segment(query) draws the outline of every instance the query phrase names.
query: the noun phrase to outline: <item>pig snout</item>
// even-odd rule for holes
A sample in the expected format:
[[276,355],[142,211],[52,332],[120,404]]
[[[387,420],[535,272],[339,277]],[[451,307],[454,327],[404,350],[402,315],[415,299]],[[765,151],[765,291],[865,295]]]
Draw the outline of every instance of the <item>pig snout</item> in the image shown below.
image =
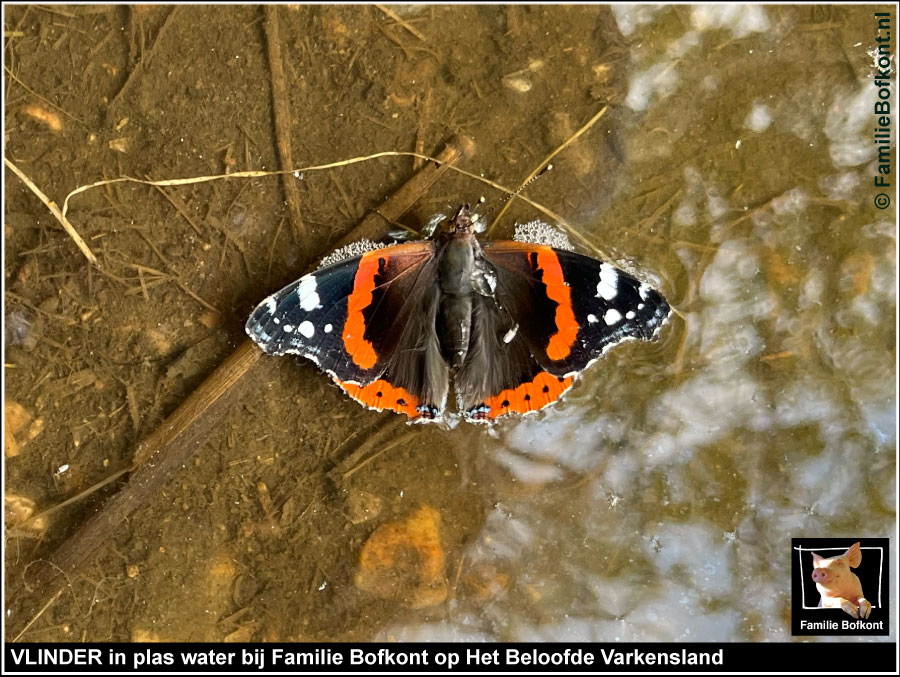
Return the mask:
[[828,571],[824,569],[814,568],[812,574],[812,578],[815,583],[822,585],[826,585],[830,582],[831,578]]

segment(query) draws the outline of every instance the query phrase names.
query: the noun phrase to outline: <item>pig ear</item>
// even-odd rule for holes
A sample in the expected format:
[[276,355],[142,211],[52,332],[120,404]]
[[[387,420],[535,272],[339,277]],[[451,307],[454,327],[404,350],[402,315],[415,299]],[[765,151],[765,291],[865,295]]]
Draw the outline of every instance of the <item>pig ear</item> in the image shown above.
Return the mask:
[[862,556],[859,542],[854,544],[844,553],[844,557],[846,557],[851,568],[855,568],[860,565]]
[[819,563],[823,558],[819,555],[813,552],[812,554],[813,562],[814,566],[818,566]]

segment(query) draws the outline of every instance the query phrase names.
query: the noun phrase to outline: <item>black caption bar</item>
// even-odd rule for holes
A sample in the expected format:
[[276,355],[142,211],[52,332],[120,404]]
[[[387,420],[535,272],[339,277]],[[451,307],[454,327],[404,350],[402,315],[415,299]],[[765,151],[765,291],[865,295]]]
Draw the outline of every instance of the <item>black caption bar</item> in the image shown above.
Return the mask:
[[857,652],[843,643],[791,643],[729,644],[703,643],[679,644],[640,643],[468,644],[431,643],[311,644],[190,644],[166,643],[144,644],[6,644],[4,673],[59,672],[241,672],[457,672],[636,672],[640,671],[705,672],[733,671],[750,672],[896,672],[897,643],[882,642],[868,643]]

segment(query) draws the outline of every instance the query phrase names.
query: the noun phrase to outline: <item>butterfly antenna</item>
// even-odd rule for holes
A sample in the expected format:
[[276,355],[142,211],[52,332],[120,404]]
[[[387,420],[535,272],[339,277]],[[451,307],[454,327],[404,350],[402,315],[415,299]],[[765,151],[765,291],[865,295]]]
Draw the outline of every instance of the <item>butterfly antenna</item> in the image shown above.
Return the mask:
[[[517,189],[513,192],[509,193],[496,203],[486,212],[482,215],[479,215],[479,219],[482,219],[486,222],[497,210],[505,205],[511,200],[516,197],[535,181],[553,168],[552,164],[549,163],[529,180],[524,183]],[[485,202],[484,198],[480,198],[479,205]]]

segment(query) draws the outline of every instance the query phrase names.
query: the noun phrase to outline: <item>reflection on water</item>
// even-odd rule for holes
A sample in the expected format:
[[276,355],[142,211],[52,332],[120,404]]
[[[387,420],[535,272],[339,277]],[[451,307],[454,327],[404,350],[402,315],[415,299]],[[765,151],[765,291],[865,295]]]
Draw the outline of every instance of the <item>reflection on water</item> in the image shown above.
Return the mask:
[[[803,79],[814,65],[793,60],[808,46],[775,38],[786,35],[788,14],[762,7],[683,8],[677,21],[671,9],[615,7],[619,28],[631,41],[629,90],[624,104],[637,114],[624,134],[630,153],[623,171],[635,181],[616,197],[624,202],[642,190],[641,179],[676,166],[669,190],[677,194],[668,231],[676,258],[659,271],[680,314],[664,332],[661,344],[619,349],[588,375],[565,404],[534,418],[507,425],[485,453],[491,459],[481,469],[493,491],[484,529],[464,551],[463,576],[476,571],[494,587],[476,594],[459,584],[442,622],[395,624],[382,635],[400,639],[629,640],[785,640],[790,638],[790,536],[886,536],[894,531],[895,375],[895,235],[891,213],[877,213],[871,205],[874,146],[870,137],[875,90],[868,78]],[[718,143],[731,134],[726,154],[678,145],[678,137],[701,140],[707,135]],[[756,52],[771,55],[756,68],[744,57]],[[816,61],[838,60],[840,53],[816,51]],[[790,81],[790,90],[772,91],[771,79]],[[786,158],[783,147],[802,147],[802,154]],[[767,72],[774,60],[781,72]],[[857,37],[870,44],[872,33]],[[733,62],[723,55],[739,51]]]

